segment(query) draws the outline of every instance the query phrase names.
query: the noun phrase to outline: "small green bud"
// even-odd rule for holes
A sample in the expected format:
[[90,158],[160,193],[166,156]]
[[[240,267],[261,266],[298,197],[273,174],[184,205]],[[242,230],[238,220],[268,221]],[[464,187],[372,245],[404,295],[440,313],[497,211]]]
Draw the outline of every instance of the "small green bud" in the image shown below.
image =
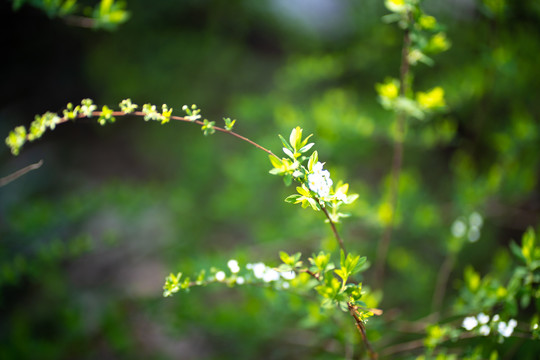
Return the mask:
[[131,100],[130,98],[122,100],[122,101],[119,105],[121,109],[124,113],[129,114],[135,111],[136,108],[137,110],[138,105],[131,102]]
[[232,120],[229,118],[224,118],[225,125],[225,129],[228,131],[230,131],[232,130],[234,125],[236,121],[237,120]]
[[20,150],[26,141],[26,130],[24,126],[18,126],[12,131],[11,131],[6,139],[6,143],[8,147],[10,147],[11,151],[13,155],[18,155],[20,151]]
[[87,98],[88,99],[83,99],[81,102],[81,107],[80,109],[82,114],[87,117],[92,117],[92,112],[96,110],[97,108],[97,106],[93,104],[93,102],[91,99]]
[[211,134],[215,133],[215,129],[214,126],[215,122],[211,121],[209,121],[206,119],[203,120],[203,125],[201,129],[203,132],[205,136],[211,135]]

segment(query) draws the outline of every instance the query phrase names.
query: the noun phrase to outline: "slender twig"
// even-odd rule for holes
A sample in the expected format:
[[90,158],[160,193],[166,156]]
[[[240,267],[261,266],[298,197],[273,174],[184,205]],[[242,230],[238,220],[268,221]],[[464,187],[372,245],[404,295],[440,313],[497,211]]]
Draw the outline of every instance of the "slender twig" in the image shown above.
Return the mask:
[[68,25],[81,27],[84,28],[94,28],[97,24],[96,20],[92,18],[74,15],[69,15],[64,18],[64,20]]
[[344,243],[338,232],[335,224],[332,220],[330,216],[330,215],[325,207],[321,206],[321,208],[327,219],[330,225],[335,238],[338,242],[341,249],[344,253],[346,255],[347,255],[347,251],[345,247]]
[[[227,130],[223,128],[216,126],[212,126],[215,130],[232,135],[264,151],[275,158],[279,159],[279,157],[269,150],[249,139],[232,131]],[[114,116],[127,116],[131,115],[138,116],[145,116],[146,114],[141,111],[137,111],[130,113],[126,113],[122,111],[113,111],[111,115]],[[170,116],[170,119],[184,122],[195,123],[199,125],[204,125],[203,121],[196,120],[194,121],[188,118],[179,116]],[[65,117],[58,120],[57,124],[60,124],[68,121],[69,120]],[[103,113],[100,111],[93,111],[91,116],[99,116]],[[76,117],[83,118],[88,117],[84,114],[80,114]]]
[[303,269],[299,271],[302,272],[303,272],[308,274],[313,277],[318,281],[320,281],[320,275],[316,273],[314,273],[308,269]]
[[385,356],[393,355],[399,353],[408,351],[424,347],[425,345],[425,340],[426,339],[423,338],[419,339],[403,343],[395,344],[397,345],[390,346],[383,350],[382,351],[382,355]]
[[[232,131],[227,130],[217,126],[212,127],[218,131],[229,134],[238,138],[266,152],[270,155],[278,159],[280,158],[269,150],[249,139]],[[182,121],[187,122],[193,122],[203,126],[203,122],[198,120],[193,121],[187,118],[178,116],[171,116],[170,118],[174,120]],[[135,115],[141,116],[146,115],[142,112],[134,112]],[[124,114],[123,112],[120,113]]]
[[[403,154],[403,145],[405,133],[406,112],[399,110],[396,116],[396,132],[394,142],[394,148],[392,166],[390,197],[390,217],[378,246],[377,257],[375,269],[375,285],[382,288],[384,280],[384,274],[387,255],[391,239],[397,208],[400,175],[402,166]],[[400,72],[400,96],[406,96],[409,73],[409,49],[411,42],[409,30],[405,29],[404,34]]]
[[37,169],[41,167],[43,163],[43,159],[38,162],[33,164],[31,164],[11,174],[4,177],[0,178],[0,187],[4,186],[20,177],[33,170]]
[[[382,356],[388,356],[403,352],[405,352],[425,347],[425,338],[420,338],[422,339],[418,339],[406,342],[393,345],[386,348],[382,351]],[[460,340],[477,337],[482,336],[472,332],[465,332],[460,334],[458,339]],[[448,336],[446,336],[441,339],[442,342],[451,340],[455,342],[455,339],[452,339]]]
[[[361,336],[364,343],[370,359],[377,359],[378,357],[377,353],[373,349],[367,337],[364,322],[357,316],[357,307],[349,302],[347,302],[348,307],[350,315],[354,318],[356,326]],[[315,278],[317,281],[321,282],[321,278],[318,274],[314,273],[307,269],[301,271],[304,272]],[[379,310],[377,309],[371,309],[374,310]]]
[[[212,126],[217,131],[229,134],[237,138],[250,144],[276,158],[277,159],[281,159],[268,149],[249,139],[241,135],[230,130],[228,130],[218,126]],[[343,242],[338,232],[335,224],[327,210],[322,206],[320,207],[328,220],[334,235],[344,253],[347,254],[347,252]],[[128,114],[122,111],[114,111],[110,114],[117,117],[131,115],[138,116],[145,116],[146,114],[141,111],[136,111]],[[179,116],[170,116],[170,119],[184,122],[195,123],[199,125],[205,125],[201,120],[192,120],[188,118]],[[57,121],[57,125],[68,121],[67,117],[64,117]],[[100,111],[93,111],[91,116],[99,116],[103,113]],[[78,114],[76,118],[82,118],[89,117],[84,114]]]
[[378,357],[377,353],[374,351],[367,337],[364,323],[363,322],[358,316],[356,312],[356,307],[349,302],[347,303],[349,311],[352,317],[354,318],[356,326],[361,335],[363,341],[366,347],[366,349],[371,360],[372,359],[377,359]]
[[453,253],[449,253],[446,257],[443,263],[440,268],[437,278],[436,286],[433,297],[432,302],[432,311],[438,314],[441,309],[448,281],[453,267],[455,262],[455,257]]

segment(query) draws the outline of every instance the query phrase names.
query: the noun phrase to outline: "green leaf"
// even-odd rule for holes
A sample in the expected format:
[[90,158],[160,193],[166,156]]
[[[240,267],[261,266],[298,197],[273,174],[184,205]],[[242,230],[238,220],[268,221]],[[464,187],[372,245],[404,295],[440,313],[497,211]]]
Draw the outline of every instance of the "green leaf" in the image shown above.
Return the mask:
[[510,244],[510,248],[513,254],[519,259],[525,263],[527,262],[525,257],[524,256],[521,248],[513,241]]
[[282,135],[278,135],[278,136],[282,142],[284,146],[285,147],[291,151],[292,152],[294,152],[294,149],[289,145],[287,141]]
[[204,269],[202,269],[199,274],[196,280],[196,282],[198,285],[202,285],[204,283],[206,272]]
[[316,151],[314,151],[310,157],[308,163],[308,171],[312,172],[313,167],[318,161],[318,152]]
[[363,270],[367,260],[367,257],[363,256],[365,257],[360,257],[357,263],[352,270],[351,273],[353,275]]
[[201,129],[202,130],[204,135],[207,136],[215,133],[215,129],[214,126],[215,122],[213,121],[209,121],[206,119],[204,119],[203,122]]
[[343,269],[336,269],[334,270],[335,274],[339,276],[342,280],[344,284],[348,279],[349,274],[348,273],[345,269],[341,268]]
[[292,182],[292,178],[293,180],[292,174],[286,174],[284,177],[284,182],[286,186],[290,186]]
[[296,187],[297,192],[301,195],[307,197],[311,197],[311,195],[309,191],[310,190],[308,190],[303,187]]
[[388,14],[383,16],[382,19],[383,22],[388,24],[391,23],[399,21],[401,19],[401,15],[396,13],[391,13],[393,14]]
[[532,228],[529,227],[524,235],[523,234],[522,241],[522,249],[521,251],[525,260],[527,264],[530,264],[533,259],[533,257],[535,249],[535,234]]
[[295,194],[288,196],[285,200],[285,202],[292,203],[297,203],[298,199],[302,197],[300,196],[302,195]]
[[307,200],[309,204],[312,208],[312,209],[316,211],[320,211],[320,205],[312,198],[307,198]]
[[283,162],[279,159],[274,156],[270,155],[269,156],[270,161],[274,167],[275,168],[281,168],[283,166]]
[[59,13],[60,16],[64,16],[68,14],[73,12],[76,8],[76,0],[66,0],[61,6]]
[[299,149],[298,152],[303,153],[304,153],[308,151],[313,147],[314,143],[310,143],[306,145]]
[[236,121],[237,120],[232,120],[229,118],[223,118],[225,123],[225,129],[228,131],[232,131],[233,128]]
[[283,150],[284,153],[292,159],[295,160],[295,157],[293,152],[288,149],[289,148],[284,147]]
[[280,264],[277,269],[280,272],[284,272],[293,271],[293,267],[290,265],[284,264]]
[[297,128],[293,128],[289,137],[289,142],[291,146],[292,146],[294,150],[292,151],[296,151],[301,140],[302,133],[302,129],[299,127],[295,127]]
[[338,303],[340,309],[344,312],[348,312],[349,310],[348,306],[348,302],[346,301],[340,301],[339,304]]
[[[301,141],[300,145],[297,147],[302,148],[307,147],[308,140],[314,135],[312,134],[311,134],[305,138],[305,139]],[[311,149],[311,146],[310,147]]]
[[310,263],[316,267],[318,271],[323,272],[331,270],[335,267],[333,263],[330,263],[331,254],[322,251],[317,255],[313,254],[312,258],[309,258]]
[[346,268],[346,259],[345,254],[343,250],[340,250],[340,267],[342,268]]

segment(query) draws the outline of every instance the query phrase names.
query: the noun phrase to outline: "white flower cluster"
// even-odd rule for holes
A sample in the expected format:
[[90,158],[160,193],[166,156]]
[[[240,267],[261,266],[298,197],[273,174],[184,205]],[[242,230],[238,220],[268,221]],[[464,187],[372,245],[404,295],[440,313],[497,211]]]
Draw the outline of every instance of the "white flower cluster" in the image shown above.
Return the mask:
[[296,275],[294,271],[282,272],[281,273],[267,266],[263,262],[252,264],[247,264],[246,268],[253,271],[255,278],[261,279],[266,282],[278,281],[281,277],[286,280],[290,280],[294,279]]
[[[230,270],[232,274],[237,274],[240,270],[237,260],[232,259],[228,261],[227,265]],[[225,280],[226,276],[225,272],[223,271],[218,271],[215,275],[215,279],[220,282]],[[245,279],[241,276],[234,277],[233,275],[233,278],[237,284],[241,285],[245,283]]]
[[509,323],[504,322],[500,322],[498,325],[498,331],[502,336],[507,337],[508,337],[513,333],[514,329],[517,325],[517,321],[515,319],[511,319],[507,322]]
[[[462,323],[462,327],[469,331],[474,329],[480,325],[478,331],[481,335],[486,336],[490,334],[491,328],[489,324],[490,320],[490,316],[483,313],[479,313],[476,317],[472,316],[464,318]],[[511,336],[514,330],[517,325],[517,321],[515,319],[511,319],[507,322],[503,321],[499,322],[500,318],[498,314],[495,314],[491,320],[492,325],[493,324],[497,323],[497,330],[502,337],[507,337]]]
[[457,218],[451,226],[451,230],[453,237],[460,238],[466,235],[470,242],[476,242],[480,238],[482,225],[483,225],[483,219],[481,215],[477,212],[473,212],[469,217],[467,227],[466,220],[462,217]]
[[321,198],[327,197],[329,195],[331,187],[333,183],[330,177],[330,174],[328,170],[323,170],[323,163],[317,162],[313,167],[313,172],[308,175],[308,185],[309,189],[317,194]]
[[[263,281],[267,283],[276,281],[283,279],[288,281],[292,280],[296,277],[296,273],[293,271],[279,272],[274,269],[267,266],[261,262],[253,264],[247,264],[246,268],[252,271],[255,278]],[[245,284],[246,279],[242,276],[237,275],[240,271],[240,267],[237,260],[232,259],[227,262],[227,266],[232,274],[229,279],[239,285]],[[221,282],[225,281],[227,277],[226,271],[218,270],[214,276],[216,281]],[[288,282],[284,282],[280,285],[284,288],[288,288],[289,286]]]
[[232,273],[238,273],[240,270],[240,268],[237,261],[233,259],[232,259],[228,261],[227,266],[228,266]]

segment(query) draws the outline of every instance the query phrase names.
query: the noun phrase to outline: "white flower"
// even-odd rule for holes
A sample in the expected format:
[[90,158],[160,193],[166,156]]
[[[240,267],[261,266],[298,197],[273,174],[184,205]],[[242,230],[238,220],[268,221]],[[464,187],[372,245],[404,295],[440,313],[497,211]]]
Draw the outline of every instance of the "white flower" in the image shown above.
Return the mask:
[[482,312],[477,315],[477,319],[480,324],[487,324],[489,321],[490,317]]
[[254,273],[254,276],[259,279],[262,279],[264,275],[266,267],[264,263],[260,262],[252,265],[252,269]]
[[220,271],[216,273],[215,277],[217,281],[222,281],[224,280],[226,276],[224,272],[222,271]]
[[494,322],[498,322],[500,320],[500,316],[497,314],[493,316],[492,321]]
[[236,283],[239,285],[241,285],[245,283],[245,279],[244,278],[240,276],[241,277],[237,277],[236,279]]
[[344,202],[348,201],[347,200],[347,195],[342,192],[338,192],[334,195],[336,195],[336,200]]
[[266,282],[276,281],[279,280],[280,276],[278,272],[277,271],[267,267],[265,270],[263,277],[263,281]]
[[318,162],[313,166],[312,171],[308,176],[308,186],[310,190],[316,193],[319,197],[323,198],[328,196],[333,182],[330,177],[329,171],[323,169],[323,163]]
[[512,319],[507,322],[509,323],[501,322],[498,325],[498,332],[504,337],[508,337],[513,333],[514,329],[517,325],[517,321],[514,319]]
[[460,219],[458,219],[452,224],[451,228],[451,232],[454,237],[458,238],[462,237],[465,233],[466,231],[466,227],[465,223]]
[[275,270],[271,268],[266,266],[264,263],[260,262],[258,263],[253,264],[249,264],[245,267],[253,271],[254,275],[257,279],[261,279],[265,282],[267,282],[276,281],[280,279],[280,273]]
[[471,242],[476,242],[480,237],[480,231],[479,227],[475,226],[471,226],[468,232],[468,240]]
[[283,278],[287,280],[291,280],[295,278],[296,276],[295,272],[291,270],[292,271],[288,271],[282,272],[280,273]]
[[468,317],[467,317],[463,320],[462,327],[469,331],[476,327],[478,324],[478,322],[476,318],[472,316]]
[[237,261],[233,259],[232,259],[228,261],[227,265],[233,274],[234,273],[238,273],[240,270],[239,266]]
[[469,222],[471,226],[481,227],[483,223],[483,219],[481,215],[477,212],[473,212],[469,217]]
[[490,328],[488,325],[484,324],[479,329],[479,333],[484,336],[488,336],[490,332],[491,329]]

